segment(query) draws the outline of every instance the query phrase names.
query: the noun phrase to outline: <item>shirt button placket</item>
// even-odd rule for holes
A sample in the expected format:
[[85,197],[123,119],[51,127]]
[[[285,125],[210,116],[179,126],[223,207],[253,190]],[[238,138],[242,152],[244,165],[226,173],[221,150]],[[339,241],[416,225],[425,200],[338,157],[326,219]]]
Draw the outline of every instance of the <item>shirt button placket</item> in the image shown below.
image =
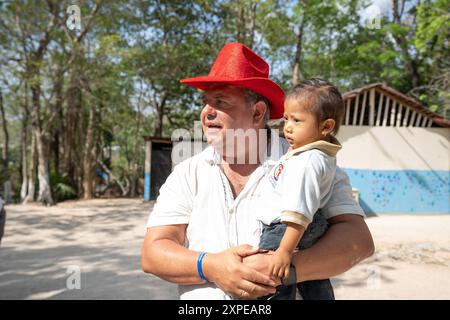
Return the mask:
[[228,216],[229,226],[229,234],[228,234],[230,246],[235,246],[237,245],[235,237],[236,230],[235,229],[235,224],[234,222],[235,216],[233,216],[234,212],[235,212],[233,207],[232,207],[228,209],[229,217]]

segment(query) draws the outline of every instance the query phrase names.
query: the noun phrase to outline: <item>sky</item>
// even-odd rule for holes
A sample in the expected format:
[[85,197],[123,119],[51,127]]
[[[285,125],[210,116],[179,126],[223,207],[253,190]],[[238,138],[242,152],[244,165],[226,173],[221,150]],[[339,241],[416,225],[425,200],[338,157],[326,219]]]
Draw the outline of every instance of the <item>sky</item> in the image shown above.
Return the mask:
[[372,17],[373,18],[377,17],[381,15],[382,16],[388,15],[388,13],[390,10],[390,0],[371,0],[371,5],[361,12],[361,17],[362,21],[363,21]]

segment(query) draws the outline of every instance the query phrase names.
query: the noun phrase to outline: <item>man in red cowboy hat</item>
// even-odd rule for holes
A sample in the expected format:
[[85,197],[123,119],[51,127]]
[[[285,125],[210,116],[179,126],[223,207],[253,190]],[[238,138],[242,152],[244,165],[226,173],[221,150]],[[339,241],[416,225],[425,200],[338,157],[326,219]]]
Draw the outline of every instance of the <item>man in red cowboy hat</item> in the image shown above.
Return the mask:
[[[259,241],[260,227],[255,217],[254,208],[266,200],[260,197],[261,181],[288,147],[284,140],[278,140],[278,133],[271,131],[266,135],[256,135],[257,144],[252,144],[248,135],[237,142],[244,146],[242,154],[235,148],[223,148],[236,140],[236,135],[227,135],[229,131],[260,131],[265,129],[268,118],[274,119],[282,117],[284,93],[278,85],[269,79],[269,66],[261,57],[240,43],[228,43],[220,52],[208,76],[184,79],[180,81],[204,91],[204,107],[201,113],[202,126],[209,145],[204,151],[178,164],[162,186],[153,210],[149,217],[142,252],[142,267],[144,271],[178,284],[181,299],[200,299],[257,298],[275,293],[280,280],[268,277],[267,258],[271,253],[260,253],[256,247]],[[295,253],[292,260],[294,281],[305,282],[327,278],[342,273],[373,253],[373,241],[363,218],[362,210],[352,198],[348,177],[338,168],[330,200],[322,210],[322,217],[328,220],[329,228],[321,239],[310,248]],[[239,156],[243,156],[244,162],[235,161]],[[256,161],[252,161],[252,153],[256,153]]]

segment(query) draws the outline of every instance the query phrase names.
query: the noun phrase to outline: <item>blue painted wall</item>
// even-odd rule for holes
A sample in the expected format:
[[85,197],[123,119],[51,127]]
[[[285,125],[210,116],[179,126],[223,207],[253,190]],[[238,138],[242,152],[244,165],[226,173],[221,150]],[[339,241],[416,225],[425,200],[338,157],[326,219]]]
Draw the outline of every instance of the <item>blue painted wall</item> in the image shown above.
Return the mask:
[[343,169],[350,177],[351,185],[359,190],[360,203],[366,213],[389,212],[444,213],[450,213],[450,171],[412,170],[375,170]]

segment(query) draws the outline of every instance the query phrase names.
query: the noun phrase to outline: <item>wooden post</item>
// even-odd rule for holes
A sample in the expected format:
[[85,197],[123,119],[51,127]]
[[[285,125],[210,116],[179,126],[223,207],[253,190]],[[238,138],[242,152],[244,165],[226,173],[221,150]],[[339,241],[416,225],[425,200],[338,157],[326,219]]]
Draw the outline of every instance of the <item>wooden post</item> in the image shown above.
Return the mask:
[[418,118],[417,116],[415,124],[416,127],[420,126],[420,123],[422,119],[422,114],[418,114]]
[[388,96],[387,95],[386,100],[384,114],[383,118],[383,122],[382,126],[386,126],[387,124],[388,111],[389,109],[390,97]]
[[151,159],[152,141],[148,140],[146,142],[145,158],[144,177],[144,201],[146,202],[150,201],[151,187]]
[[421,124],[421,127],[426,127],[426,124],[428,120],[428,117],[424,116]]
[[427,127],[431,127],[433,123],[432,117],[431,119],[430,117],[427,125]]
[[404,117],[403,120],[403,126],[406,126],[404,127],[408,126],[408,119],[410,111],[410,109],[407,105],[405,108],[406,108],[406,112]]
[[383,100],[384,96],[381,92],[378,106],[377,115],[377,121],[376,126],[381,126],[382,113],[383,109]]
[[369,126],[374,126],[375,122],[374,116],[375,114],[375,91],[373,88],[370,92],[369,107]]
[[359,125],[362,126],[363,124],[365,111],[366,107],[367,95],[368,91],[367,90],[364,92],[363,99],[362,108],[359,120]]
[[402,121],[403,105],[399,103],[397,111],[396,120],[396,124],[398,127],[402,126],[402,122],[400,121]]
[[396,114],[396,104],[397,104],[396,100],[393,100],[393,101],[390,114],[390,126],[395,126]]
[[345,125],[348,125],[349,123],[349,116],[351,103],[351,99],[348,99],[347,102],[346,109],[345,113],[346,111],[345,121]]
[[355,104],[353,110],[354,111],[352,125],[357,125],[357,117],[359,105],[359,95],[360,97],[359,93],[356,98]]
[[409,126],[413,127],[415,122],[415,120],[417,116],[417,112],[413,111],[412,112],[411,118],[409,122]]

